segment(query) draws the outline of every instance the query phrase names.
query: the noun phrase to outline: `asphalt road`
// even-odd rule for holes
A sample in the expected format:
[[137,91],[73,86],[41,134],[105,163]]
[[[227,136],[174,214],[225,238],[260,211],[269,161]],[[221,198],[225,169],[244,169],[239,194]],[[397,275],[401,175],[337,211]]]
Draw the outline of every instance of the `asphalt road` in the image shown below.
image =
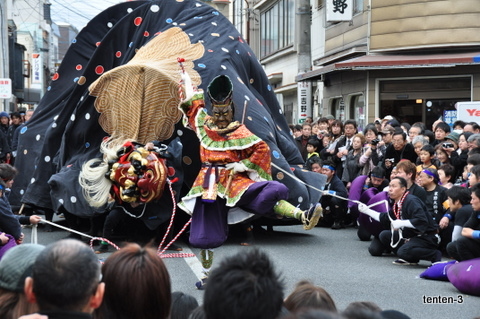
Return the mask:
[[[334,230],[319,227],[306,232],[298,225],[277,227],[271,232],[255,234],[255,246],[265,251],[273,260],[285,284],[284,295],[292,291],[298,281],[307,279],[327,290],[332,296],[339,310],[343,310],[352,301],[373,301],[383,309],[395,309],[403,312],[413,318],[472,318],[480,316],[480,298],[462,294],[449,282],[427,280],[419,278],[420,273],[430,266],[429,262],[423,261],[417,266],[401,266],[392,264],[395,256],[371,257],[367,250],[369,243],[359,241],[353,228]],[[164,260],[170,272],[173,291],[181,291],[195,296],[201,305],[204,292],[195,289],[194,284],[198,279],[200,267],[197,257],[188,258],[165,258]],[[252,247],[238,245],[241,239],[234,237],[229,239],[225,245],[215,250],[215,263],[226,256],[246,251]],[[39,228],[37,237],[40,244],[47,244],[67,236],[68,232],[58,229],[48,234]],[[423,298],[429,296],[453,297],[457,299],[459,295],[464,302],[453,304],[425,304]],[[185,252],[198,253],[198,249],[190,248],[183,239],[176,242],[183,247]],[[25,228],[25,243],[30,241],[31,229]],[[109,254],[100,254],[98,258],[106,258]]]

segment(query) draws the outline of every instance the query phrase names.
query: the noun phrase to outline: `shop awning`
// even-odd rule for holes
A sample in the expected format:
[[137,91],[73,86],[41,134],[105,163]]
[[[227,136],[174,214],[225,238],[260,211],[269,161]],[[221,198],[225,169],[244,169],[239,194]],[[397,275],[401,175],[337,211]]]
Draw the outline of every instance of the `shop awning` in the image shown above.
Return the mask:
[[480,52],[471,52],[469,53],[441,54],[421,55],[367,55],[340,62],[330,64],[320,68],[298,75],[295,80],[300,81],[315,78],[327,73],[339,70],[367,70],[380,69],[421,68],[426,67],[430,68],[435,67],[454,67],[460,65],[469,65],[476,64],[480,65]]

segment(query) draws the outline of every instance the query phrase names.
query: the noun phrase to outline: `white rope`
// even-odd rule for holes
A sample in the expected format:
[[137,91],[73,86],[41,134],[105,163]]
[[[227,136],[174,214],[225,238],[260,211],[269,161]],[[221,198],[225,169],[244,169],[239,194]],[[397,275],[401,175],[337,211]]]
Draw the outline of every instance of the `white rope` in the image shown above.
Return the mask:
[[88,238],[92,239],[95,238],[91,236],[77,231],[63,226],[56,223],[54,223],[44,219],[40,219],[40,222],[42,222],[65,230]]
[[31,243],[33,244],[37,244],[38,242],[38,236],[37,229],[38,225],[37,224],[33,224],[35,225],[32,225],[31,238]]

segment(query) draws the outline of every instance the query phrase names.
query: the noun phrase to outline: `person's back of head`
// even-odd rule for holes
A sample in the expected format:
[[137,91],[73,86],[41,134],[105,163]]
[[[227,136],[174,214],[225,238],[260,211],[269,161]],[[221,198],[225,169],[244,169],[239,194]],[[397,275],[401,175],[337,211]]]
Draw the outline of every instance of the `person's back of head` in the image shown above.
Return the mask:
[[166,267],[162,260],[157,254],[155,249],[151,247],[142,247],[137,244],[131,244],[127,245],[109,256],[102,267],[102,280],[106,286],[103,303],[96,313],[98,317],[107,319],[112,318],[118,319],[127,318],[140,318],[145,319],[150,318],[161,319],[168,318],[170,314],[171,301],[171,288],[170,277]]
[[28,303],[24,293],[23,294],[25,278],[31,274],[33,264],[37,256],[44,248],[44,246],[35,244],[22,244],[9,249],[5,254],[0,261],[0,318],[16,318],[31,313],[35,312],[39,309],[36,304]]
[[77,240],[65,239],[53,243],[47,246],[38,256],[32,268],[32,276],[27,278],[25,285],[25,291],[30,302],[35,302],[38,304],[40,311],[64,311],[91,312],[100,305],[103,294],[103,284],[99,284],[100,278],[100,264],[94,252],[85,244]]
[[191,312],[199,306],[198,302],[192,295],[186,294],[182,292],[173,292],[172,297],[171,310],[170,319],[188,319]]
[[222,261],[220,265],[211,272],[206,286],[203,306],[208,319],[241,319],[246,318],[257,319],[273,319],[277,317],[281,310],[283,299],[283,285],[278,275],[275,270],[272,262],[266,254],[257,249],[253,249],[249,251],[229,257]]
[[337,310],[335,303],[330,295],[326,290],[307,281],[300,281],[297,285],[293,292],[286,298],[284,304],[286,309],[287,309],[291,312],[296,312],[303,309],[320,309],[333,312],[336,312]]

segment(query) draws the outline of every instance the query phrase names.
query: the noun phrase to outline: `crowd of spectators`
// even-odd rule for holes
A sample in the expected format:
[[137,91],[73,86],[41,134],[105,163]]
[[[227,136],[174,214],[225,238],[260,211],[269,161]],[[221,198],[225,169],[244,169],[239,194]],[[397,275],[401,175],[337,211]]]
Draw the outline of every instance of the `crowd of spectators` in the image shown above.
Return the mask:
[[[318,225],[339,229],[349,226],[359,227],[358,233],[360,240],[371,240],[371,235],[357,223],[358,214],[344,198],[353,197],[358,200],[361,196],[354,197],[351,193],[362,193],[371,188],[375,188],[375,193],[385,191],[392,204],[390,208],[391,220],[399,219],[404,223],[397,227],[414,236],[430,241],[428,252],[421,253],[419,258],[436,262],[444,256],[461,260],[480,257],[480,219],[477,189],[480,181],[480,126],[476,122],[468,123],[457,121],[451,126],[440,120],[435,121],[430,129],[423,123],[401,123],[391,115],[377,120],[360,129],[355,120],[350,119],[343,122],[329,115],[314,122],[311,118],[301,125],[291,125],[292,133],[305,163],[304,168],[327,176],[326,191],[336,196],[323,195],[321,202],[324,209],[324,218]],[[382,237],[375,234],[370,250],[373,256],[392,252],[397,254],[406,248],[401,246],[414,238],[402,239],[401,234],[389,232]],[[429,214],[411,217],[410,221],[400,213],[395,217],[391,208],[400,207],[405,199],[412,204],[411,195],[420,198],[415,206],[419,213],[425,211]],[[360,211],[376,218],[376,214],[365,206],[358,206]],[[399,264],[416,264],[418,257],[411,262],[399,258]],[[386,247],[389,240],[401,243],[398,247]],[[386,220],[385,229],[399,224],[397,220],[390,223]],[[398,201],[394,200],[394,186],[399,188]],[[415,220],[419,217],[426,222],[421,226]],[[372,197],[364,196],[364,204]],[[431,218],[434,228],[428,223]],[[377,219],[381,222],[382,216]]]

